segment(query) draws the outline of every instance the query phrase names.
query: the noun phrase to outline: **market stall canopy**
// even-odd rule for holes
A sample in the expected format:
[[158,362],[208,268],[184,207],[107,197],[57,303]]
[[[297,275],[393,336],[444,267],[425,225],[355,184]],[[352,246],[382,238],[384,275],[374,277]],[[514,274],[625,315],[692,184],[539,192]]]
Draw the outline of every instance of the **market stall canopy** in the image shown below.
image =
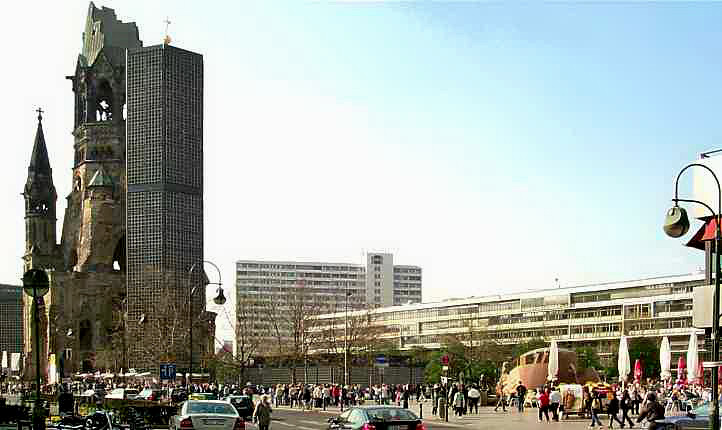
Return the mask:
[[660,352],[660,365],[661,371],[660,375],[662,380],[668,381],[671,377],[671,349],[669,339],[665,336],[662,341]]
[[687,353],[687,378],[690,383],[695,383],[699,375],[697,375],[699,361],[698,354],[698,342],[696,332],[690,333],[689,343]]
[[557,343],[555,340],[552,340],[549,353],[548,371],[548,375],[547,379],[550,381],[558,380],[559,368],[559,351]]
[[619,377],[620,381],[626,380],[631,370],[631,366],[628,348],[627,340],[626,336],[621,336],[620,341],[619,353],[618,358],[618,367]]

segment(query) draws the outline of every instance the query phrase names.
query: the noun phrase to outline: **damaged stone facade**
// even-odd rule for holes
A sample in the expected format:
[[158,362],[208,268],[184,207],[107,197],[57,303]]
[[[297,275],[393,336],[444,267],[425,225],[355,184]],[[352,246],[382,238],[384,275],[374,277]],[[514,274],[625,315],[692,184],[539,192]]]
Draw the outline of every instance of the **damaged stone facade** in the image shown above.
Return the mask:
[[[41,360],[42,376],[47,377],[49,357],[54,354],[61,378],[77,372],[100,371],[118,371],[128,368],[127,346],[128,340],[126,253],[126,51],[142,47],[136,24],[120,22],[112,9],[96,7],[90,2],[83,40],[82,52],[78,57],[74,74],[66,78],[71,82],[74,96],[74,163],[72,167],[71,190],[67,198],[60,242],[56,241],[56,196],[40,112],[27,179],[23,194],[25,201],[26,241],[23,269],[39,268],[47,271],[51,282],[49,293],[37,302],[40,310]],[[32,299],[23,296],[25,378],[34,378],[34,331],[32,327]],[[149,362],[145,367],[152,368],[158,364]]]

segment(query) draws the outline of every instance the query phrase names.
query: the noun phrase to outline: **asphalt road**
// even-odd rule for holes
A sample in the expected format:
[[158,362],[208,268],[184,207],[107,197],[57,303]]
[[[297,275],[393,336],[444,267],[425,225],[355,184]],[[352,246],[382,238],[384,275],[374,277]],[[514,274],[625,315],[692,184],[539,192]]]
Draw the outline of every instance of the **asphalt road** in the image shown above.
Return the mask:
[[[335,415],[315,411],[307,412],[303,412],[299,410],[291,410],[276,408],[273,413],[272,418],[271,430],[289,430],[293,429],[304,430],[312,430],[327,429],[327,419]],[[425,421],[426,429],[433,430],[469,428],[465,425],[455,424],[450,423],[448,424],[437,423],[432,421]],[[254,423],[247,422],[245,428],[255,430],[258,428]]]

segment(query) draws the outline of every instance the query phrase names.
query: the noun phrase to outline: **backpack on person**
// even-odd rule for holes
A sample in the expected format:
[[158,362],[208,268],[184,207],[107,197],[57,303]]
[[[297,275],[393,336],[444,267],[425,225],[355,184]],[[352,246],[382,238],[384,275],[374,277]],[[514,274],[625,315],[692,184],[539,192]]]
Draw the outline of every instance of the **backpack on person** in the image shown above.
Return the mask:
[[599,399],[595,397],[592,401],[592,409],[597,410],[599,410],[601,405]]

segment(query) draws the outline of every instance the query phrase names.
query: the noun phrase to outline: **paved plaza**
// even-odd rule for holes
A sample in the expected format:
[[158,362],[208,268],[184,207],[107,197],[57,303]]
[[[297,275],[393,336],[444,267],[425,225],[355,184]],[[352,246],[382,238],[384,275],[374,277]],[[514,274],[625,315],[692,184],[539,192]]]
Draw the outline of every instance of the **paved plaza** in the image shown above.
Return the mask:
[[[538,422],[536,409],[530,409],[522,414],[515,411],[511,412],[494,411],[493,407],[480,408],[479,413],[458,417],[451,415],[448,423],[430,415],[430,404],[424,404],[424,422],[429,430],[442,429],[455,429],[460,428],[475,429],[514,430],[537,429],[541,428],[579,430],[588,428],[589,420],[575,418],[558,422],[540,423]],[[298,429],[302,430],[325,429],[327,419],[338,414],[338,409],[331,408],[324,412],[316,410],[305,412],[295,409],[284,408],[275,408],[273,418],[272,429]],[[413,405],[409,408],[419,414],[419,405]],[[256,429],[255,425],[247,422],[247,428]],[[606,426],[608,420],[604,414],[602,420]]]
[[[521,415],[517,412],[494,412],[493,407],[481,408],[478,415],[474,414],[458,417],[451,415],[448,423],[428,414],[424,413],[424,422],[428,430],[455,429],[463,428],[468,429],[519,430],[547,428],[552,429],[579,430],[588,428],[589,420],[582,420],[577,418],[558,422],[542,423],[537,422],[537,409],[530,409]],[[274,408],[273,419],[271,430],[288,430],[292,429],[305,430],[327,429],[327,419],[340,413],[334,407],[324,412],[317,410],[304,412],[298,409],[281,408]],[[6,426],[0,425],[0,430],[16,430],[16,426]],[[245,428],[255,430],[259,427],[248,421]],[[418,414],[418,404],[410,408]],[[608,420],[604,415],[602,420],[606,426]],[[426,412],[427,405],[423,405]]]

